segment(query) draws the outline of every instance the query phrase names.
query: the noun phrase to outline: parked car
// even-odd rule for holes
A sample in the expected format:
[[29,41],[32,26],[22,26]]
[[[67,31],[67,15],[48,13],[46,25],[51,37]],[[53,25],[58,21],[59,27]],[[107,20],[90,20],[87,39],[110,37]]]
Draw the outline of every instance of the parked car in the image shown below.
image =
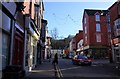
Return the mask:
[[92,60],[90,59],[86,56],[78,56],[80,55],[76,56],[78,55],[74,56],[73,60],[72,58],[72,62],[73,64],[82,65],[91,65],[92,64]]

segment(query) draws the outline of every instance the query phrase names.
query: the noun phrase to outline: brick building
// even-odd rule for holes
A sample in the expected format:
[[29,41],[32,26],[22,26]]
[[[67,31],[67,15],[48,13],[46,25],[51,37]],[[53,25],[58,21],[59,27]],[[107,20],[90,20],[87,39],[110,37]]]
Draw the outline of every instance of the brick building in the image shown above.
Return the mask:
[[110,17],[110,21],[111,31],[111,45],[110,46],[112,47],[111,52],[112,50],[112,54],[113,62],[120,63],[120,2],[118,2],[120,1],[116,2],[111,6],[108,8]]
[[107,39],[108,41],[107,28],[107,24],[108,26],[107,22],[106,15],[108,12],[108,10],[99,10],[85,9],[84,12],[82,21],[83,25],[83,35],[84,47],[83,51],[84,49],[84,53],[89,54],[87,53],[93,54],[94,58],[103,58],[107,56],[108,48],[108,43]]
[[41,54],[40,49],[40,37],[42,25],[43,13],[44,8],[43,1],[41,0],[35,0],[37,1],[32,0],[29,2],[26,0],[22,1],[24,2],[0,2],[0,6],[2,6],[2,10],[1,8],[0,11],[2,15],[2,23],[0,22],[1,25],[0,30],[2,30],[2,33],[0,33],[0,40],[2,40],[3,47],[2,45],[1,47],[2,51],[0,52],[4,52],[0,56],[2,56],[2,66],[3,68],[0,67],[0,70],[2,70],[6,69],[7,66],[13,66],[20,67],[27,72],[29,71],[37,65],[41,61],[37,61],[41,59],[40,54]]
[[78,48],[78,43],[82,38],[83,40],[83,31],[81,30],[79,30],[79,34],[78,32],[75,37],[76,41],[76,51]]

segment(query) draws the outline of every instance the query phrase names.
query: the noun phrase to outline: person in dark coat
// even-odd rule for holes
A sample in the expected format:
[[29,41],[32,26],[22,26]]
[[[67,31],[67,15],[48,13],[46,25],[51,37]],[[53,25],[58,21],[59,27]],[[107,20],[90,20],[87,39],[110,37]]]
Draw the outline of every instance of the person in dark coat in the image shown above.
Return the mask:
[[57,52],[54,56],[53,62],[51,63],[56,64],[54,63],[58,64],[58,56]]

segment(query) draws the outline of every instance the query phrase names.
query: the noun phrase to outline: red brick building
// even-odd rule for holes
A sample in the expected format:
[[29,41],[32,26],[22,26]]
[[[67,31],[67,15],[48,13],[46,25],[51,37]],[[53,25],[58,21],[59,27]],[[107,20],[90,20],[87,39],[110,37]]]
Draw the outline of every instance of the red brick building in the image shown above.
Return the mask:
[[120,63],[120,2],[115,2],[112,6],[108,8],[110,17],[110,21],[111,31],[111,41],[112,41],[110,46],[112,47],[112,51],[111,49],[112,53],[113,62]]
[[69,55],[75,55],[77,50],[79,49],[78,46],[79,41],[82,39],[83,39],[83,31],[81,30],[80,29],[78,34],[77,32],[76,34],[72,39],[69,44]]
[[82,23],[83,23],[83,34],[84,38],[83,36],[84,46],[84,53],[89,54],[87,53],[93,54],[94,58],[103,58],[107,56],[108,48],[108,43],[107,39],[108,41],[107,28],[107,24],[108,26],[107,22],[106,15],[108,12],[108,10],[99,10],[85,9],[84,11]]
[[83,31],[81,30],[79,30],[79,34],[78,32],[75,37],[76,41],[76,51],[77,49],[77,45],[80,40],[83,39]]

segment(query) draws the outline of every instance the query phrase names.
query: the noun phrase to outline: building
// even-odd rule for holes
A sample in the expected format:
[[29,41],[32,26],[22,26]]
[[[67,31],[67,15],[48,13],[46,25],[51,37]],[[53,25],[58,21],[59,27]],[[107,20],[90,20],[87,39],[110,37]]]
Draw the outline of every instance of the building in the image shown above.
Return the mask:
[[111,48],[112,54],[112,58],[113,60],[112,61],[116,63],[120,63],[120,2],[118,2],[120,1],[116,2],[111,6],[108,8],[109,12],[109,16],[108,19],[110,19],[111,33],[111,45],[110,45],[112,49]]
[[81,30],[80,29],[78,34],[77,32],[76,34],[71,40],[69,44],[69,55],[72,56],[76,55],[76,52],[80,52],[79,47],[78,49],[78,45],[79,41],[83,38],[83,31]]
[[108,12],[108,10],[99,10],[85,9],[84,12],[82,21],[83,27],[83,33],[84,49],[84,53],[88,54],[89,53],[91,54],[92,53],[95,59],[96,58],[104,58],[108,56],[108,43],[107,39],[108,41],[107,28],[107,24],[108,26],[107,22],[106,15]]
[[46,42],[47,36],[46,38],[47,25],[47,20],[42,19],[42,25],[40,37],[40,43],[41,47],[40,45],[41,53],[41,61],[45,59],[47,55],[45,51],[46,47]]
[[25,45],[24,50],[24,62],[25,70],[27,70],[31,71],[32,67],[33,68],[38,64],[39,64],[40,61],[39,60],[41,59],[40,54],[40,35],[42,26],[43,12],[44,8],[43,7],[43,2],[40,0],[35,0],[37,1],[32,0],[31,2],[27,2],[27,1],[24,2],[24,6],[26,6],[24,11],[25,19],[25,36],[24,40],[25,38],[24,47]]
[[[80,46],[81,48],[80,43],[81,45],[80,41],[83,40],[83,31],[81,30],[79,30],[79,34],[78,32],[75,37],[76,39],[76,51],[80,51]],[[79,44],[78,45],[78,43],[79,43]]]
[[35,0],[37,1],[32,0],[29,2],[26,0],[22,1],[24,2],[0,2],[1,7],[2,5],[2,10],[0,7],[0,11],[2,15],[2,20],[0,24],[2,24],[0,28],[2,31],[2,33],[0,33],[0,40],[2,40],[2,47],[1,45],[2,50],[0,54],[0,57],[2,57],[2,68],[0,70],[2,70],[6,69],[7,66],[13,66],[23,67],[21,68],[27,72],[32,70],[31,69],[35,68],[36,65],[40,63],[41,56],[40,43],[40,38],[42,25],[43,13],[44,8],[43,1],[41,0]]
[[69,44],[69,53],[75,53],[76,51],[76,40],[75,35],[71,40]]
[[12,57],[13,49],[14,43],[13,45],[14,33],[15,21],[16,17],[15,19],[16,12],[18,9],[17,10],[18,5],[14,2],[10,2],[8,3],[4,2],[0,2],[0,6],[3,8],[0,8],[0,14],[3,14],[1,15],[0,15],[2,19],[2,21],[0,21],[0,39],[2,44],[0,46],[0,58],[2,58],[2,60],[0,60],[1,61],[0,64],[1,64],[0,67],[1,65],[0,70],[2,70],[6,68],[6,66],[7,66],[11,64],[12,64]]

